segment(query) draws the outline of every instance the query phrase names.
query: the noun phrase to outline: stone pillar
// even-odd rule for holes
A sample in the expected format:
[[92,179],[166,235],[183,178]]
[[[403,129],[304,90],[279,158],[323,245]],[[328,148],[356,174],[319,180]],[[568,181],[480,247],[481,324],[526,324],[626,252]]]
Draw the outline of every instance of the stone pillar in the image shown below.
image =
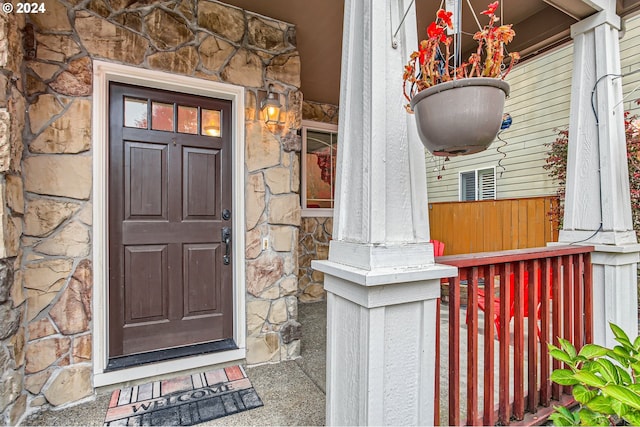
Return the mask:
[[21,76],[22,62],[22,36],[25,23],[24,15],[0,13],[0,425],[18,425],[26,410],[27,394],[24,389],[25,337],[24,319],[25,299],[19,267],[23,255],[19,245],[22,232],[22,217],[24,210],[23,183],[20,168],[23,147],[22,134],[24,127],[24,119],[25,101]]
[[[429,237],[424,149],[418,139],[414,119],[403,109],[402,71],[411,51],[417,48],[415,8],[410,0],[346,0],[344,12],[341,89],[339,123],[336,203],[333,232],[328,261],[313,261],[312,267],[325,273],[325,288],[328,292],[327,395],[327,425],[425,425],[433,423],[433,389],[435,377],[435,303],[440,294],[440,278],[456,275],[456,268],[436,265]],[[393,49],[391,36],[399,26],[398,47]],[[400,26],[401,19],[408,8],[404,24]]]
[[594,303],[594,342],[611,347],[616,344],[608,323],[612,322],[622,327],[633,339],[637,334],[637,265],[639,249],[632,223],[623,114],[618,35],[620,27],[620,19],[615,13],[615,1],[604,2],[601,11],[573,25],[571,31],[574,42],[574,61],[571,98],[568,160],[564,223],[558,242],[595,245],[596,251],[593,255]]

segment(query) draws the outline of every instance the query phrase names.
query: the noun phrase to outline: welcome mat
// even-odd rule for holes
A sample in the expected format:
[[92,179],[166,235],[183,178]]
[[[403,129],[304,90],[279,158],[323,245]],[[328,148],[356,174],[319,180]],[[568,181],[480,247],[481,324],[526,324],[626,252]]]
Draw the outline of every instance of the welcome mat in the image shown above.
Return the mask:
[[222,369],[164,380],[113,391],[105,419],[105,426],[163,426],[168,425],[189,426],[262,406],[264,406],[242,367],[238,365]]

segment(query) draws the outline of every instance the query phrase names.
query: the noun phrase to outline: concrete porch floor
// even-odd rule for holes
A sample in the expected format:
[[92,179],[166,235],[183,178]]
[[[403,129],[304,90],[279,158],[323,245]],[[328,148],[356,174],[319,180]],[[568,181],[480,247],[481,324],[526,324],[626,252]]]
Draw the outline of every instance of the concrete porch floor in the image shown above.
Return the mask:
[[[265,406],[200,424],[204,426],[223,425],[227,426],[262,425],[325,425],[326,313],[326,302],[319,303],[299,304],[298,308],[299,316],[298,320],[302,325],[301,357],[293,361],[249,367],[245,370]],[[50,410],[31,415],[23,421],[22,425],[46,426],[71,425],[102,425],[113,389],[98,392],[93,400],[61,410]],[[447,411],[448,339],[445,331],[449,320],[447,304],[443,304],[441,310],[441,362],[440,366],[441,388],[441,425],[447,425]],[[461,353],[466,350],[466,327],[464,323],[465,313],[464,308],[461,313]],[[466,410],[466,392],[463,386],[460,402],[462,415]],[[479,330],[483,331],[484,317],[482,311],[479,315]],[[462,359],[460,367],[461,372],[466,372],[466,361]],[[479,402],[484,398],[480,389]]]
[[[325,370],[326,324],[326,303],[299,304],[299,321],[303,326],[303,336],[301,344],[301,358],[292,361],[246,368],[247,374],[265,406],[200,424],[204,426],[279,425],[324,425],[325,417]],[[111,393],[111,390],[101,392],[91,401],[64,409],[44,411],[28,417],[20,424],[38,426],[83,426],[103,424]]]

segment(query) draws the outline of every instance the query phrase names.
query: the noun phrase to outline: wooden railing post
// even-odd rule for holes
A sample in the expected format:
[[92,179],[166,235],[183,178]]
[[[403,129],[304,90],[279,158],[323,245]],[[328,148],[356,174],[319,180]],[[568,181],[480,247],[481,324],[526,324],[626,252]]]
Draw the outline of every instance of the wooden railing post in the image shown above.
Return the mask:
[[494,389],[495,385],[494,376],[494,324],[493,320],[495,315],[494,298],[494,291],[496,272],[496,268],[494,264],[490,264],[484,271],[485,283],[485,311],[484,332],[485,336],[484,345],[484,390],[483,425],[494,425],[496,421],[494,406]]
[[528,357],[528,399],[527,410],[531,413],[535,413],[538,405],[538,366],[539,362],[538,345],[540,334],[538,327],[538,297],[541,287],[540,283],[541,273],[539,266],[539,260],[535,259],[529,263],[528,275],[529,279],[528,296]]
[[467,274],[467,317],[469,320],[467,326],[467,352],[468,356],[467,367],[467,425],[475,425],[478,419],[477,406],[477,402],[478,396],[477,392],[478,388],[478,305],[478,267],[472,267],[470,273],[472,274]]
[[585,256],[585,268],[584,272],[585,294],[584,296],[585,300],[585,328],[586,326],[585,337],[587,343],[593,343],[594,341],[593,331],[594,327],[593,322],[593,313],[594,309],[593,304],[593,267],[591,261],[591,254],[587,253]]
[[503,267],[500,282],[500,311],[502,320],[499,332],[500,336],[499,359],[500,363],[499,380],[499,421],[504,425],[509,424],[511,414],[510,395],[510,360],[509,347],[510,339],[509,322],[504,320],[508,318],[510,311],[510,296],[511,292],[510,287],[511,264],[506,262]]
[[459,359],[460,349],[460,279],[459,276],[450,281],[449,294],[449,374],[449,425],[454,426],[460,425],[460,397],[459,393],[460,389],[460,363]]
[[549,406],[550,398],[550,358],[546,350],[549,340],[550,301],[549,296],[551,295],[552,283],[552,260],[545,257],[542,277],[540,311],[541,324],[540,328],[541,342],[541,379],[540,377],[541,385],[540,401],[543,406]]
[[524,262],[520,261],[517,265],[514,290],[515,294],[514,299],[515,306],[514,313],[514,405],[514,415],[517,420],[522,420],[524,416],[524,358],[519,356],[524,354],[524,306],[526,296],[524,292],[525,284],[525,273]]
[[[562,276],[561,274],[562,266],[561,257],[557,256],[553,260],[552,300],[552,342],[555,346],[560,347],[558,337],[561,336],[562,324],[561,309],[562,305],[561,280]],[[561,392],[561,387],[556,383],[552,383],[552,399],[559,400]],[[554,358],[552,368],[554,370],[561,368],[561,362],[555,359]]]
[[581,348],[584,344],[584,300],[584,261],[583,254],[578,254],[571,257],[574,259],[573,266],[573,299],[573,324],[574,328],[573,343],[577,348]]
[[441,348],[440,344],[441,328],[441,298],[437,299],[436,312],[436,337],[435,341],[436,345],[435,357],[434,388],[434,419],[433,426],[440,426],[440,365]]

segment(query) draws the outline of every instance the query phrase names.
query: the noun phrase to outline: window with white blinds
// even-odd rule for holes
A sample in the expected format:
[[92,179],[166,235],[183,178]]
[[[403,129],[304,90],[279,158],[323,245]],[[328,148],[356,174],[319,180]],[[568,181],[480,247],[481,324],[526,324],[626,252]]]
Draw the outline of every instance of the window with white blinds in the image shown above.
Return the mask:
[[495,168],[478,169],[459,173],[459,180],[460,184],[459,191],[459,199],[462,201],[488,200],[496,198],[496,194]]
[[475,171],[469,171],[460,173],[460,201],[472,201],[476,200],[476,175]]

